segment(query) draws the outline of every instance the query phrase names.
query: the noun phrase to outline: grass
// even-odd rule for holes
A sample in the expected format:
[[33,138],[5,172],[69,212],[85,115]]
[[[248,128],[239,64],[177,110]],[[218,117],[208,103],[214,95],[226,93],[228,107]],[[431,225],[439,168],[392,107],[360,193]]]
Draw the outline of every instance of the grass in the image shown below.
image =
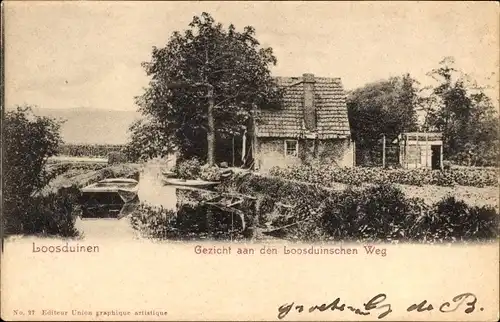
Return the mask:
[[47,194],[51,192],[57,191],[61,188],[74,186],[80,188],[107,178],[115,178],[122,177],[138,179],[139,175],[140,166],[136,164],[118,164],[116,165],[108,166],[94,170],[86,168],[82,168],[76,167],[70,168],[65,172],[55,177],[41,192],[43,194]]

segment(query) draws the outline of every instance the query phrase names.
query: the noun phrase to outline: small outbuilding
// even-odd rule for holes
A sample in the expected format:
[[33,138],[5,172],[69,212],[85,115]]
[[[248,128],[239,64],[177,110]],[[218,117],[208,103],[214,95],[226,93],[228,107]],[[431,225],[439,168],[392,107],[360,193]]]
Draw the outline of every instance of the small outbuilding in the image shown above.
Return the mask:
[[415,168],[420,168],[443,169],[443,150],[442,133],[436,132],[407,132],[399,135],[395,143],[398,143],[399,147],[399,155],[400,165],[404,168],[410,169]]

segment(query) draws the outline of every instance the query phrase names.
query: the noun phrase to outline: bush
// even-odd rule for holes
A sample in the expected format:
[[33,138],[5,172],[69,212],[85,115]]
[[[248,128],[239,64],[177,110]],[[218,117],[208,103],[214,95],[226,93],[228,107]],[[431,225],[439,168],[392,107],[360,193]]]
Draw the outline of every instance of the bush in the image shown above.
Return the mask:
[[201,171],[201,164],[199,160],[194,158],[193,159],[189,159],[180,161],[177,163],[174,171],[176,174],[178,178],[185,179],[198,179],[200,175]]
[[427,231],[431,238],[446,241],[465,240],[482,241],[498,235],[498,214],[494,208],[490,207],[471,207],[462,201],[457,200],[453,197],[447,197],[436,203],[432,212],[430,212],[421,224],[423,231]]
[[199,175],[202,180],[211,181],[220,181],[222,176],[221,177],[222,171],[218,167],[214,166],[210,166],[206,164],[201,167]]
[[49,236],[76,237],[79,233],[75,226],[76,216],[75,212],[78,208],[79,189],[75,187],[68,187],[48,194],[31,197],[28,202],[16,202],[11,199],[7,201],[6,206],[12,214],[6,226],[6,234],[39,234]]
[[124,149],[124,145],[104,144],[63,144],[59,146],[57,155],[76,157],[98,157],[103,158],[107,156],[112,152],[119,152]]
[[142,233],[144,237],[165,238],[171,238],[176,236],[174,225],[175,223],[175,212],[171,210],[160,207],[151,206],[144,204],[140,204],[132,214],[130,218],[130,222],[133,229],[137,230]]
[[5,150],[4,151],[3,165],[4,185],[3,197],[6,199],[18,197],[26,199],[47,184],[50,179],[45,166],[47,162],[48,158],[56,154],[59,146],[62,142],[59,132],[61,123],[51,118],[34,116],[30,106],[18,107],[17,110],[6,112],[3,124],[4,130],[2,137]]
[[453,164],[449,161],[443,161],[443,169],[446,170],[450,170],[452,165]]
[[329,186],[334,187],[336,182],[351,185],[359,185],[363,183],[381,184],[386,183],[394,183],[419,186],[426,185],[451,186],[456,185],[481,187],[498,185],[498,173],[497,169],[491,168],[469,168],[451,169],[443,171],[439,170],[432,170],[423,168],[417,169],[397,169],[363,168],[358,167],[350,168],[343,168],[324,166],[313,166],[302,165],[285,168],[281,168],[275,167],[270,170],[270,174],[274,176]]
[[[51,174],[46,167],[48,158],[56,154],[59,146],[62,142],[59,132],[61,123],[54,119],[33,115],[31,107],[25,106],[12,111],[6,112],[3,124],[2,142],[4,149],[4,153],[2,174],[4,181],[2,195],[4,204],[2,211],[5,215],[3,219],[7,234],[28,233],[46,228],[50,233],[55,232],[54,224],[47,226],[52,217],[48,218],[51,208],[56,212],[65,210],[53,199],[38,199],[34,197],[56,174],[65,169],[57,170]],[[39,222],[40,218],[46,218],[47,222]],[[68,233],[63,228],[62,234]]]
[[322,216],[321,220],[327,233],[336,239],[344,240],[349,239],[378,240],[406,239],[405,230],[410,222],[408,217],[412,214],[411,210],[412,206],[410,202],[405,197],[401,190],[389,185],[380,185],[359,191],[355,191],[348,189],[329,198],[322,205]]
[[[139,180],[140,175],[138,166],[129,164],[122,164],[110,166],[102,165],[105,166],[94,164],[94,166],[90,165],[85,165],[81,168],[78,166],[67,171],[54,178],[50,183],[40,190],[39,194],[46,194],[58,191],[60,188],[65,187],[74,186],[80,188],[107,178],[131,178],[137,180]],[[95,171],[91,169],[95,167]]]
[[[470,206],[453,198],[446,198],[433,205],[428,205],[421,199],[406,197],[400,189],[386,183],[366,188],[349,187],[343,190],[333,190],[310,184],[276,177],[249,174],[245,176],[235,176],[231,185],[226,184],[223,188],[253,195],[257,194],[260,201],[259,221],[271,223],[275,228],[292,225],[287,230],[287,238],[313,241],[324,240],[373,241],[383,242],[390,241],[448,242],[459,241],[481,241],[498,237],[498,213],[494,208]],[[278,204],[286,204],[292,207],[278,207]]]
[[105,168],[107,164],[99,162],[100,163],[80,162],[58,162],[56,163],[51,163],[47,164],[46,169],[48,177],[52,180],[58,176],[63,175],[66,177],[70,177],[74,174],[80,173],[84,171],[96,171]]

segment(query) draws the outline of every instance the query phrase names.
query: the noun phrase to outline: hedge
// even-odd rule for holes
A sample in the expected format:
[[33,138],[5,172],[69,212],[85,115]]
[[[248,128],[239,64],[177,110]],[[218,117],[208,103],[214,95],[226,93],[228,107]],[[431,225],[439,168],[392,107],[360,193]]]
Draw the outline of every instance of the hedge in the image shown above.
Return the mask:
[[376,184],[393,183],[409,185],[416,185],[420,186],[425,185],[452,186],[456,185],[482,187],[498,185],[498,170],[494,168],[466,168],[442,170],[432,170],[423,168],[415,169],[392,169],[370,168],[357,167],[347,168],[324,166],[301,165],[284,168],[275,167],[270,170],[270,174],[274,176],[280,177],[329,186],[335,183],[342,183],[352,185],[359,185],[363,183],[371,183]]
[[[250,194],[258,197],[258,213],[248,208],[248,213],[259,218],[252,227],[266,230],[268,226],[275,227],[289,227],[275,232],[282,233],[275,236],[291,240],[310,241],[324,241],[419,242],[431,243],[448,242],[474,242],[491,240],[498,237],[498,213],[494,208],[470,206],[452,197],[445,198],[432,205],[427,205],[422,199],[408,198],[397,188],[387,184],[365,188],[338,190],[326,189],[320,186],[274,177],[249,174],[236,176],[219,189],[222,190]],[[132,226],[148,237],[164,239],[197,239],[207,237],[206,210],[202,205],[189,204],[183,206],[179,212],[142,204],[131,217]],[[224,216],[217,219],[220,229],[214,238],[228,238],[229,234],[222,232],[230,230]]]
[[6,235],[15,234],[52,236],[69,237],[77,237],[79,233],[75,226],[76,217],[74,212],[78,203],[79,189],[75,187],[68,187],[66,188],[61,188],[43,195],[32,196],[29,200],[9,199],[4,205],[5,209],[10,215],[6,222]]
[[[329,189],[316,185],[277,177],[249,174],[237,176],[221,189],[260,195],[260,211],[259,216],[269,224],[276,227],[286,226],[299,222],[293,229],[288,229],[287,238],[316,241],[321,240],[388,241],[434,242],[483,241],[498,237],[498,224],[499,214],[495,208],[471,206],[453,197],[447,197],[431,205],[426,204],[422,199],[406,197],[399,188],[386,184],[365,188],[350,188],[343,190]],[[278,206],[286,203],[292,207]]]

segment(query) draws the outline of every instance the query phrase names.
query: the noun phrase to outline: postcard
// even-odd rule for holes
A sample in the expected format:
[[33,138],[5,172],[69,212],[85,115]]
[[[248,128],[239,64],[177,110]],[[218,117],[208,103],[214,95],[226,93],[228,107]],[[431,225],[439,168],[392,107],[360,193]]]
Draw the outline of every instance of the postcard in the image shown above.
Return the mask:
[[499,320],[499,100],[499,6],[493,2],[337,2],[169,1],[6,1],[2,4],[1,233],[1,318],[7,321],[493,321]]

